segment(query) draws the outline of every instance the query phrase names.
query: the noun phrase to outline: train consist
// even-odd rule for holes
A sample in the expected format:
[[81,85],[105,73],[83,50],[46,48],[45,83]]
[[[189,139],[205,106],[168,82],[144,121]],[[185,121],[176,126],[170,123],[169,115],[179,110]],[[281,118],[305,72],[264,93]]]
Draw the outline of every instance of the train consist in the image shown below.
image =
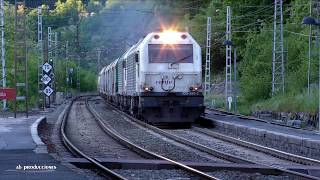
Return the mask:
[[167,32],[152,32],[135,44],[120,57],[101,70],[98,76],[98,90],[102,97],[111,103],[119,107],[121,110],[129,112],[140,119],[152,124],[167,123],[193,123],[204,111],[204,99],[202,91],[202,73],[201,50],[200,46],[192,37],[188,32],[179,32],[169,31]]

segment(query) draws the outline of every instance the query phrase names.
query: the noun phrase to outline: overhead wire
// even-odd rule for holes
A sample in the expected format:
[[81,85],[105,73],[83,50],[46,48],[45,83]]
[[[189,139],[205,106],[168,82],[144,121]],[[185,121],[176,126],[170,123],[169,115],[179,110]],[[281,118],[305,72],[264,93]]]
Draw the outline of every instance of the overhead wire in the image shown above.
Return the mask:
[[271,5],[265,8],[259,9],[257,11],[251,12],[247,14],[239,16],[234,16],[236,17],[231,18],[232,20],[245,18],[246,17],[254,16],[258,14],[259,13],[261,13],[269,10],[273,8],[273,5]]

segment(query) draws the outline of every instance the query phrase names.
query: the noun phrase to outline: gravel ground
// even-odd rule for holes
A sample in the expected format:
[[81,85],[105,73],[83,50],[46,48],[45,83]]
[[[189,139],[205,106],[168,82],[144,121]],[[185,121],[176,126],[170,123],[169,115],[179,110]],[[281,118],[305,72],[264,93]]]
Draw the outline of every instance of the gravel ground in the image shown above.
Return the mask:
[[285,176],[265,175],[264,175],[257,173],[245,173],[237,171],[224,171],[224,170],[222,171],[210,172],[206,174],[208,174],[223,180],[291,180],[296,179],[291,177]]
[[143,159],[142,157],[124,147],[107,135],[105,133],[98,124],[87,109],[84,101],[76,101],[72,107],[69,116],[67,123],[66,131],[67,135],[73,143],[88,155],[94,157],[106,158],[125,159]]
[[65,148],[65,147],[62,142],[60,136],[60,126],[61,122],[59,120],[58,122],[58,117],[65,107],[66,103],[63,104],[58,106],[54,108],[46,109],[47,112],[43,113],[41,113],[41,115],[45,115],[47,118],[47,124],[44,128],[40,130],[39,134],[42,140],[47,146],[48,151],[51,156],[65,166],[74,171],[85,176],[89,179],[100,180],[104,179],[104,178],[100,176],[95,172],[90,170],[84,169],[80,169],[71,164],[65,162],[64,158],[69,158],[74,156]]
[[104,119],[107,124],[108,124],[120,134],[128,139],[132,142],[148,150],[177,161],[207,162],[226,162],[226,161],[219,159],[207,154],[208,153],[203,153],[171,140],[164,137],[151,131],[132,123],[129,123],[125,120],[117,113],[105,104],[104,104],[102,100],[98,100],[94,102],[89,102],[93,107]]
[[[172,142],[166,138],[150,131],[128,122],[122,119],[116,112],[106,105],[104,104],[102,100],[97,100],[90,103],[93,107],[104,119],[107,123],[119,133],[125,137],[129,139],[134,143],[139,145],[147,149],[158,153],[164,156],[171,158],[175,160],[185,161],[204,162],[213,162],[209,158],[199,155],[199,152],[195,152],[191,149],[187,148],[182,145],[177,146],[177,142]],[[191,177],[187,175],[181,177],[181,173],[184,173],[176,170],[162,170],[158,171],[148,170],[121,170],[117,169],[119,170],[114,170],[129,179],[195,179],[195,177]],[[245,173],[238,171],[222,171],[209,172],[207,173],[213,176],[222,179],[260,179],[277,179],[275,180],[282,179],[286,180],[294,178],[283,176],[263,175],[258,173]],[[232,149],[231,153],[232,152],[241,154],[241,151],[237,151],[236,149]],[[224,146],[224,151],[226,151],[228,147]],[[215,144],[211,146],[219,145],[220,144]],[[257,156],[250,155],[254,158]],[[247,151],[244,155],[248,155]],[[210,143],[209,141],[206,143]]]
[[211,148],[214,149],[233,155],[257,162],[258,162],[269,165],[299,165],[299,164],[289,161],[277,158],[273,156],[247,148],[234,144],[221,140],[217,139],[201,133],[196,132],[191,129],[182,129],[180,130],[168,130],[169,132],[184,138],[203,145]]
[[[115,141],[107,136],[101,129],[87,109],[84,101],[76,101],[72,107],[70,112],[67,127],[67,135],[70,139],[77,147],[81,147],[81,150],[85,151],[85,153],[91,156],[103,158],[131,159],[143,159],[140,156],[127,149],[120,145]],[[130,179],[168,179],[172,178],[187,179],[196,179],[193,176],[181,170],[121,170],[119,169],[115,171],[124,176]]]
[[175,180],[186,180],[191,179],[195,180],[196,179],[201,179],[198,177],[187,174],[183,171],[179,170],[156,170],[158,171],[150,170],[126,170],[118,169],[114,169],[112,170],[120,174],[126,178],[132,180],[150,180],[150,179],[154,180],[161,179],[165,179],[170,180],[168,179]]

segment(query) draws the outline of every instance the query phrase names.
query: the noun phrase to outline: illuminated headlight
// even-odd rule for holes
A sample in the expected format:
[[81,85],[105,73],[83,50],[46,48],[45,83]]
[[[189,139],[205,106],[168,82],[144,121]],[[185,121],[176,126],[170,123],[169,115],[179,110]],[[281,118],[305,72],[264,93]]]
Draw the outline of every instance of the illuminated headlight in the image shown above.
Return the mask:
[[149,86],[145,86],[144,85],[143,90],[147,92],[153,91],[153,87]]
[[193,92],[196,92],[201,88],[196,86],[192,86],[188,89]]

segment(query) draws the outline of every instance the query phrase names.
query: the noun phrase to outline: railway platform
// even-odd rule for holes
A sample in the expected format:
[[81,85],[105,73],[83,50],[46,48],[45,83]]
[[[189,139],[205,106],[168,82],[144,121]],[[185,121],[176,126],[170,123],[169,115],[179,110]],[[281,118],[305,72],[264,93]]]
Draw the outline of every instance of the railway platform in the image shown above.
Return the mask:
[[65,179],[87,179],[82,175],[75,172],[61,164],[48,154],[46,145],[43,143],[38,135],[38,128],[46,123],[46,117],[32,116],[28,118],[0,118],[0,179]]
[[320,132],[316,131],[312,131],[293,128],[288,127],[255,120],[243,117],[233,115],[225,114],[214,113],[214,111],[206,110],[205,118],[211,121],[216,131],[238,138],[259,144],[269,147],[281,150],[295,154],[313,158],[320,159]]

